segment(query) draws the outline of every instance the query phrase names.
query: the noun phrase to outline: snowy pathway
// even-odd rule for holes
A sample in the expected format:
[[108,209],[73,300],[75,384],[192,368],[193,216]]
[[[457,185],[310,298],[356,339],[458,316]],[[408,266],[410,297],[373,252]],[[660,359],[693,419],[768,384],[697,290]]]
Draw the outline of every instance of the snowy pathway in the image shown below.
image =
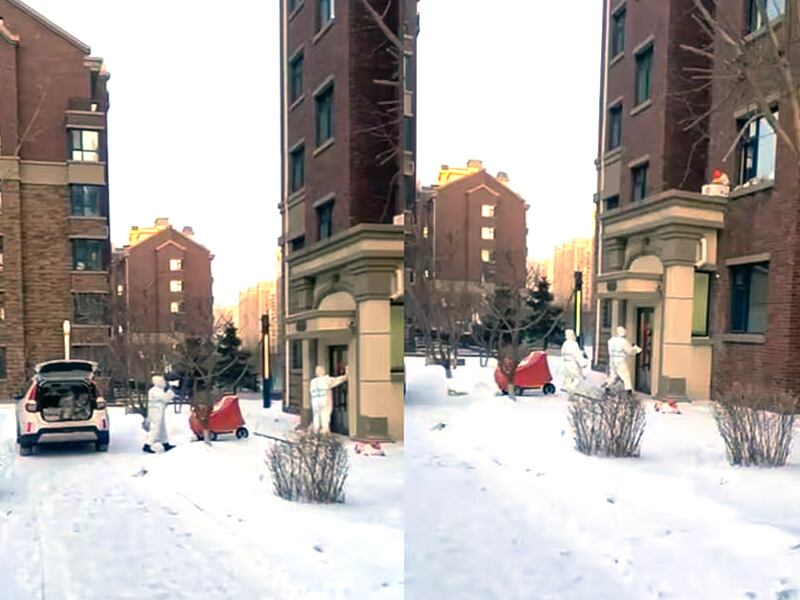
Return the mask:
[[[206,598],[302,599],[403,598],[402,529],[402,450],[396,447],[387,459],[354,457],[347,505],[321,508],[284,502],[273,494],[262,456],[267,443],[263,438],[215,443],[212,447],[190,442],[184,415],[169,414],[170,435],[179,446],[167,455],[142,455],[140,420],[117,411],[112,414],[112,445],[107,455],[82,446],[39,450],[34,457],[15,459],[13,476],[0,481],[0,596],[5,600],[94,600]],[[279,434],[292,426],[291,418],[273,410],[267,418],[254,403],[244,403],[250,429]],[[13,413],[0,406],[0,429],[6,441],[13,433]],[[371,483],[372,498],[367,497],[366,483]]]
[[800,598],[800,453],[796,447],[792,466],[782,470],[732,469],[724,463],[724,451],[707,406],[690,406],[684,415],[662,415],[649,411],[641,460],[608,460],[585,457],[572,450],[565,400],[526,396],[518,404],[493,396],[485,374],[463,368],[456,386],[475,393],[458,397],[446,396],[437,372],[410,365],[408,372],[407,438],[409,442],[406,470],[413,473],[407,488],[406,553],[407,587],[410,594],[433,590],[437,597],[472,599],[491,597],[529,599],[617,599]]

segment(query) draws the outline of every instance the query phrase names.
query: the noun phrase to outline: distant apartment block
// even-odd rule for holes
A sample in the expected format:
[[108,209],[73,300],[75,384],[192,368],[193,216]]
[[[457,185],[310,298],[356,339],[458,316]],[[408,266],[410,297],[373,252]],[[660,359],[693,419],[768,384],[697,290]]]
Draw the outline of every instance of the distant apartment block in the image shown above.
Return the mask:
[[564,304],[570,301],[575,283],[575,272],[581,272],[583,279],[583,303],[585,307],[591,306],[592,293],[593,257],[593,241],[590,237],[585,239],[575,239],[558,246],[555,250],[553,260],[553,277],[551,290],[557,303]]
[[[63,321],[72,321],[72,356],[104,361],[108,350],[110,315],[109,263],[110,259],[107,120],[109,75],[100,58],[93,58],[89,47],[19,0],[0,0],[0,399],[20,389],[37,362],[64,357]],[[79,311],[86,297],[96,309],[87,314]]]

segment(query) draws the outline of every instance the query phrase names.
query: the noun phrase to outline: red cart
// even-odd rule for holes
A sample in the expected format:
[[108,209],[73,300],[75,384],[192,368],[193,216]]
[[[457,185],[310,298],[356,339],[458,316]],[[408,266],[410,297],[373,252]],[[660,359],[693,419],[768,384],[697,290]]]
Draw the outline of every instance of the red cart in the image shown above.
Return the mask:
[[[546,353],[534,351],[524,358],[517,367],[514,378],[515,394],[522,395],[526,389],[541,389],[545,395],[555,394],[556,389],[552,382],[552,376],[549,369]],[[501,369],[499,364],[495,371],[495,379],[496,383],[504,395],[508,393],[508,379]]]
[[[238,396],[232,395],[223,396],[213,407],[208,420],[210,438],[215,441],[220,434],[235,434],[238,439],[249,437],[249,432],[245,426],[245,422],[240,409]],[[201,440],[204,436],[202,423],[193,410],[189,421],[192,432]]]

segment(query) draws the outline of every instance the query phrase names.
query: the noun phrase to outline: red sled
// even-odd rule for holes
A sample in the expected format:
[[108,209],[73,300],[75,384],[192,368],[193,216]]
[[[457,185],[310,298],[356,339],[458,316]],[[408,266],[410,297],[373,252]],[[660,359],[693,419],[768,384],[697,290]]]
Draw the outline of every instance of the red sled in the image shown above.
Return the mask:
[[[555,394],[556,389],[552,382],[552,376],[548,364],[546,353],[534,351],[524,358],[517,367],[514,378],[515,393],[520,396],[527,390],[541,389],[545,395]],[[495,369],[495,381],[504,395],[508,395],[508,379],[499,366]]]
[[[228,395],[221,398],[212,408],[208,421],[210,438],[215,441],[220,434],[235,434],[237,439],[241,439],[249,437],[249,432],[245,426],[245,422],[240,409],[238,396]],[[192,431],[200,441],[204,438],[203,426],[193,410],[189,422]]]

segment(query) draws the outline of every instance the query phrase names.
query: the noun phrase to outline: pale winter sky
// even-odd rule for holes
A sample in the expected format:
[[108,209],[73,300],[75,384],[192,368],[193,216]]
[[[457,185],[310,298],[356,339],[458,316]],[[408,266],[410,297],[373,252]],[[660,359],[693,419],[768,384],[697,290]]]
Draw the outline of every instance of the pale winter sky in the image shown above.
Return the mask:
[[[104,58],[111,73],[109,127],[112,240],[123,245],[130,225],[150,225],[157,216],[169,217],[176,226],[192,225],[198,240],[214,252],[215,299],[220,305],[236,302],[239,290],[275,273],[274,253],[280,232],[280,137],[278,0],[229,0],[223,5],[205,0],[138,0],[132,3],[103,0],[27,0],[29,5],[92,47],[93,54]],[[556,244],[576,236],[591,235],[597,119],[601,5],[595,0],[574,2],[568,19],[546,24],[538,3],[506,0],[422,0],[419,47],[418,176],[423,184],[434,183],[439,164],[463,165],[470,158],[482,159],[490,172],[508,171],[511,187],[529,201],[529,255],[548,255]]]

